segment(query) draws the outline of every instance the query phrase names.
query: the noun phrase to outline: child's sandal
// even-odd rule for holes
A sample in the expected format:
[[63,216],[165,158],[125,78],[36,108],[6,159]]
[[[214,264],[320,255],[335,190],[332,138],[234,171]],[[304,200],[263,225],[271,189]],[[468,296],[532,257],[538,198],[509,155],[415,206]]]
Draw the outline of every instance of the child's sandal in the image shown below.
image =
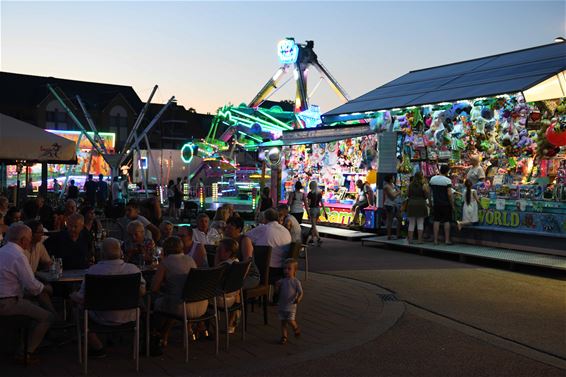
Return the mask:
[[287,337],[281,337],[281,340],[280,338],[279,344],[284,345],[286,345],[288,341]]
[[295,330],[294,328],[294,336],[297,338],[301,336],[301,331],[299,327],[298,326]]

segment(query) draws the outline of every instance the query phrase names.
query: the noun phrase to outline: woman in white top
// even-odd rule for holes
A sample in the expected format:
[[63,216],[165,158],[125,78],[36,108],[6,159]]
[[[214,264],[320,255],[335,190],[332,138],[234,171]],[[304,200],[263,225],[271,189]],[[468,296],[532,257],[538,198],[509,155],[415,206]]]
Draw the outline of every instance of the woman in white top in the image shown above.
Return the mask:
[[301,182],[297,181],[295,184],[295,189],[289,196],[288,201],[288,205],[290,209],[290,214],[297,219],[299,225],[302,221],[303,215],[305,209],[308,209],[308,205],[306,195],[302,192],[303,186]]
[[464,197],[464,201],[462,215],[462,221],[458,221],[457,225],[459,231],[464,226],[476,223],[479,221],[478,212],[479,197],[475,189],[472,189],[472,181],[466,178],[465,183],[466,191]]
[[[155,302],[156,311],[160,311],[174,314],[178,316],[183,316],[183,307],[182,294],[189,271],[193,268],[197,268],[195,261],[189,256],[183,254],[183,243],[179,237],[172,236],[165,240],[163,250],[165,257],[158,267],[152,282],[152,293],[159,295]],[[201,316],[206,312],[208,305],[208,300],[197,302],[185,303],[188,318],[197,318]],[[174,322],[169,320],[163,321],[156,321],[154,331],[155,336],[155,331],[162,336],[164,345],[166,345],[170,329]]]
[[178,229],[177,236],[183,241],[183,253],[191,257],[196,263],[197,267],[209,267],[208,260],[205,247],[194,239],[193,229],[187,226],[183,226]]

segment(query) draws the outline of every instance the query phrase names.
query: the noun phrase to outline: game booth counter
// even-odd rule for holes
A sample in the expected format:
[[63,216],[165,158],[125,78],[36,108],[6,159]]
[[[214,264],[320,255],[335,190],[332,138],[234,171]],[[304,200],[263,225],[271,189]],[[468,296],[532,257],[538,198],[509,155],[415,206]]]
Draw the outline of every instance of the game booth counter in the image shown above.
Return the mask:
[[473,182],[480,198],[478,222],[454,234],[459,241],[494,246],[565,255],[566,219],[566,43],[562,42],[493,56],[411,72],[323,115],[324,124],[340,125],[349,122],[374,122],[377,129],[393,130],[396,136],[395,158],[399,161],[397,183],[405,194],[411,175],[420,170],[426,178],[437,174],[441,164],[451,165],[451,176],[456,193],[455,220],[461,219],[461,211],[465,189],[463,183],[468,178]]
[[[323,192],[323,199],[329,213],[321,213],[320,222],[325,225],[343,227],[350,225],[353,215],[351,209],[355,201],[358,190],[355,183],[359,179],[368,183],[375,189],[376,178],[378,137],[374,129],[369,124],[347,125],[332,127],[321,127],[301,130],[285,131],[277,144],[282,150],[281,166],[282,174],[281,184],[282,186],[281,203],[287,203],[287,199],[294,190],[295,183],[299,181],[304,185],[304,192],[308,192],[309,182],[316,181]],[[376,209],[368,207],[368,213]],[[373,219],[372,215],[367,215],[368,220]],[[368,224],[368,228],[373,228],[373,224]],[[306,221],[306,211],[304,217]]]

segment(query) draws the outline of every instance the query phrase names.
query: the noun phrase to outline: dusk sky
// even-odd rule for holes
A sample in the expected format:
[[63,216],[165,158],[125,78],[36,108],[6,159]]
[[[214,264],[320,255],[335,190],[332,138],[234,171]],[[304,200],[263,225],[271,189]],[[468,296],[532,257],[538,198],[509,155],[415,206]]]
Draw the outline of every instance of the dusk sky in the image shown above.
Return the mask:
[[[279,66],[275,50],[278,40],[291,35],[298,41],[314,40],[317,56],[353,98],[412,70],[495,54],[554,42],[554,37],[566,35],[566,6],[564,1],[447,2],[148,2],[1,2],[1,71],[134,86],[141,100],[146,100],[154,83],[160,86],[153,102],[164,102],[174,94],[179,104],[204,112],[215,113],[217,108],[227,103],[249,102]],[[342,104],[324,82],[311,100],[325,112]],[[291,82],[270,99],[292,99],[295,93]],[[318,81],[320,76],[311,70],[309,77],[312,88]]]

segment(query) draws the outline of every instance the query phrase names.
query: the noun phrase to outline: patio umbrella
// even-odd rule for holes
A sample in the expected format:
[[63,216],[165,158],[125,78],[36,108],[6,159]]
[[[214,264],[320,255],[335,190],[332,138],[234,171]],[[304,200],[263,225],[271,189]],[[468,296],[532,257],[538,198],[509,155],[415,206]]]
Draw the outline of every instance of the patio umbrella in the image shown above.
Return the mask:
[[76,151],[76,143],[59,136],[53,134],[33,125],[0,113],[0,161],[10,162],[17,161],[35,162],[58,163],[76,164],[77,160]]

